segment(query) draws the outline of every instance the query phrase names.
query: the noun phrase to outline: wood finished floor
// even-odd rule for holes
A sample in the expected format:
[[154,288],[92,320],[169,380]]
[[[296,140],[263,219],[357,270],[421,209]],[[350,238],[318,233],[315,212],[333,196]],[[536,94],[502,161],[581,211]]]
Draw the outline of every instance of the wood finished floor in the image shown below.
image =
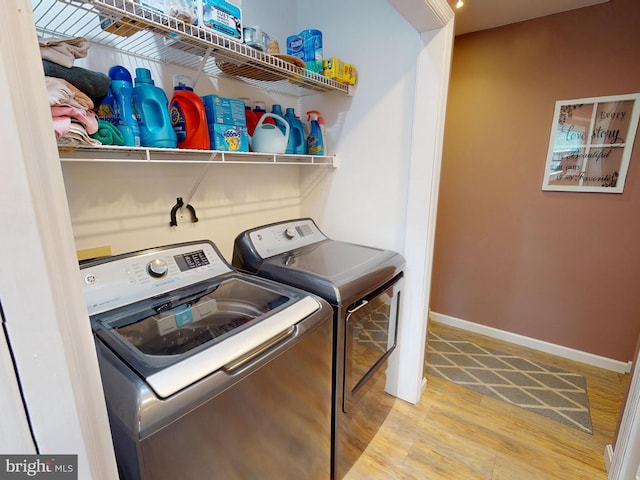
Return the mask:
[[586,375],[594,434],[590,435],[541,416],[480,394],[427,374],[427,387],[419,403],[415,405],[396,399],[392,410],[377,434],[357,462],[347,474],[344,480],[376,480],[380,479],[425,480],[607,480],[603,453],[606,445],[611,443],[617,423],[618,414],[629,376],[600,369],[436,323],[430,322],[429,330],[471,341],[483,346]]

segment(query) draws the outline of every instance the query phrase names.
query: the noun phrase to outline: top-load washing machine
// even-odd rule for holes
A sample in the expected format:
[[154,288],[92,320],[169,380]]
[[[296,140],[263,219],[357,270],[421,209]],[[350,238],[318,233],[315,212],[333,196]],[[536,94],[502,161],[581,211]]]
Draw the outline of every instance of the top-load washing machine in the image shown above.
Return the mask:
[[336,480],[343,478],[373,437],[386,417],[393,403],[393,398],[384,392],[387,360],[396,345],[396,337],[399,320],[404,258],[396,252],[329,239],[322,233],[311,218],[301,218],[253,228],[242,233],[235,240],[232,264],[240,270],[293,286],[319,295],[330,303],[334,310],[332,468],[332,477]]
[[275,480],[299,478],[325,480],[330,477],[332,372],[332,308],[321,298],[292,287],[239,273],[226,262],[212,242],[204,241],[171,245],[102,259],[81,265],[81,279],[94,334],[119,472],[121,479],[172,480],[178,479]]

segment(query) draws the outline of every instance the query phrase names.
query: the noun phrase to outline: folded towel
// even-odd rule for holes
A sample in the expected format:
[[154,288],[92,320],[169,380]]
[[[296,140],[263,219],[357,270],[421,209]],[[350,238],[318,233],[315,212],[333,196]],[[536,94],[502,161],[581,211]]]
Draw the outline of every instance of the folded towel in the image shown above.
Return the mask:
[[39,38],[40,53],[43,60],[47,60],[68,68],[72,67],[75,59],[86,57],[90,44],[88,40],[82,37],[76,37],[69,39],[59,39],[53,38],[45,39]]
[[100,105],[108,92],[110,80],[109,77],[101,73],[78,67],[67,68],[46,60],[42,60],[45,76],[61,78],[64,79],[84,93],[93,101],[94,105]]
[[52,116],[52,120],[56,139],[60,139],[69,132],[71,125],[71,117],[65,116]]
[[102,120],[98,120],[98,131],[90,136],[94,139],[98,140],[104,145],[124,145],[124,139],[121,133],[116,126],[108,122]]
[[93,101],[85,94],[64,79],[52,77],[45,77],[46,84],[50,105],[64,105],[91,110],[94,108]]
[[71,122],[69,131],[63,136],[57,139],[58,146],[70,146],[87,145],[96,146],[100,145],[100,141],[97,140],[90,137],[83,126],[75,122]]
[[88,133],[92,134],[98,131],[98,120],[94,111],[67,106],[59,105],[50,105],[51,114],[54,119],[57,117],[68,117],[83,125]]

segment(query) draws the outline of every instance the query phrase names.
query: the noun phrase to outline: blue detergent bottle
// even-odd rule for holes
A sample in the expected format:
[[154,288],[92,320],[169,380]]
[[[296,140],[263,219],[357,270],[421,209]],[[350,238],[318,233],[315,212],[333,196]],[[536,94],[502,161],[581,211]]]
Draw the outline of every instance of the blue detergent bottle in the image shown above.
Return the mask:
[[135,86],[133,90],[133,103],[140,130],[141,145],[148,147],[177,148],[177,137],[171,123],[168,107],[168,99],[164,91],[155,85],[149,70],[145,68],[136,68]]
[[[96,114],[99,120],[101,120],[110,123],[115,127],[117,127],[119,120],[119,115],[117,103],[115,98],[110,84],[106,95],[96,110]],[[137,120],[136,125],[137,127]]]
[[299,118],[296,117],[294,108],[287,108],[286,113],[284,117],[289,124],[290,128],[290,132],[287,147],[285,153],[302,155],[306,154],[306,146],[302,122]]
[[[282,108],[280,104],[273,104],[272,106],[271,113],[275,114],[281,117],[285,117],[282,111]],[[285,124],[284,126],[280,120],[274,119],[275,124],[281,131],[284,135],[286,129]]]
[[314,111],[307,112],[310,125],[310,131],[306,141],[307,150],[307,154],[312,155],[318,155],[320,156],[324,155],[324,144],[322,131],[318,120],[320,112]]
[[110,81],[109,89],[112,96],[112,105],[114,105],[116,110],[114,117],[116,121],[114,123],[123,136],[125,146],[141,146],[139,125],[135,115],[132,101],[133,91],[133,85],[131,75],[125,67],[118,65],[110,67],[109,73]]

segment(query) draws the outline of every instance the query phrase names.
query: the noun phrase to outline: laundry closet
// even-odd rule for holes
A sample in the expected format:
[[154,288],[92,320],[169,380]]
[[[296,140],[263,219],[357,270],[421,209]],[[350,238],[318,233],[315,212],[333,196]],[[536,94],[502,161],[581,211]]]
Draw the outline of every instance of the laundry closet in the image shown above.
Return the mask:
[[[329,88],[324,91],[291,85],[283,89],[212,74],[204,64],[182,65],[178,55],[174,61],[92,43],[88,56],[75,64],[105,74],[112,65],[149,68],[156,84],[170,96],[173,74],[186,74],[198,79],[194,89],[198,95],[213,94],[293,107],[301,117],[308,110],[320,110],[327,126],[327,154],[317,159],[259,158],[173,152],[162,154],[145,151],[99,154],[89,151],[58,150],[51,125],[37,44],[34,14],[40,0],[21,0],[0,5],[0,82],[4,84],[0,97],[5,108],[0,131],[6,161],[1,190],[5,234],[0,241],[0,300],[7,341],[0,344],[0,354],[14,359],[16,375],[9,372],[0,377],[11,419],[12,447],[16,453],[63,451],[79,454],[80,478],[109,478],[112,466],[109,435],[89,328],[77,271],[76,250],[108,245],[113,254],[178,242],[210,238],[230,261],[235,235],[248,228],[289,218],[312,216],[329,236],[402,252],[407,261],[403,317],[398,334],[398,348],[392,357],[387,392],[414,403],[422,394],[422,362],[425,334],[444,115],[453,34],[452,13],[444,0],[321,2],[286,0],[243,0],[243,23],[259,25],[284,47],[287,36],[311,27],[322,31],[324,56],[336,56],[358,67],[358,84],[351,89]],[[180,196],[196,209],[198,221],[194,223],[186,209],[178,211],[176,226],[170,226],[171,211]],[[158,34],[156,41],[165,52],[167,39]],[[74,37],[73,24],[60,33]],[[57,34],[38,24],[38,33]],[[51,405],[63,405],[51,419]]]

